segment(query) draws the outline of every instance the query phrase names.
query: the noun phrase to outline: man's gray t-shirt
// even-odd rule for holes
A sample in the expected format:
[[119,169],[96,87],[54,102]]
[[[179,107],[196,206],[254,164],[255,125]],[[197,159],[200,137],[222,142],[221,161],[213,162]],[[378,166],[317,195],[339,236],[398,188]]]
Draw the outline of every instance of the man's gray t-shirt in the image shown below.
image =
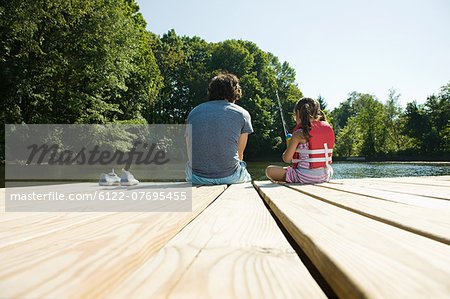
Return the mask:
[[217,100],[203,103],[194,108],[188,116],[187,123],[192,125],[192,136],[191,140],[192,148],[192,170],[195,175],[207,178],[222,178],[233,174],[239,168],[238,143],[238,139],[242,133],[253,133],[250,114],[243,108],[237,105],[224,100]]

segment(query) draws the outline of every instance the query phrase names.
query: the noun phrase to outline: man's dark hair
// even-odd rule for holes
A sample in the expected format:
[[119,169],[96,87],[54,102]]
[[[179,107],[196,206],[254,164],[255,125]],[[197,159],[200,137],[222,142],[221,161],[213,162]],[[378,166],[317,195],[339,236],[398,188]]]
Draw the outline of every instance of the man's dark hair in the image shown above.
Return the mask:
[[227,100],[233,102],[239,100],[242,96],[242,90],[239,84],[239,79],[234,74],[226,73],[220,73],[211,80],[208,87],[208,100]]

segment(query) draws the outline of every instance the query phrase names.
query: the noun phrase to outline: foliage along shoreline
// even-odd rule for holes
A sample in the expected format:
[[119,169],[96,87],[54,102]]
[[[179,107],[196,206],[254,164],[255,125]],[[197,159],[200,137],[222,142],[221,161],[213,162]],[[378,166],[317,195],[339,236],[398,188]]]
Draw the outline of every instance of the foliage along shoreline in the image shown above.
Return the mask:
[[[146,23],[134,0],[88,0],[70,1],[42,0],[32,1],[10,0],[0,5],[0,76],[0,96],[5,102],[0,117],[2,123],[65,123],[69,124],[84,123],[184,123],[191,109],[206,100],[206,90],[209,80],[220,71],[228,71],[240,77],[244,98],[237,103],[250,112],[255,132],[249,138],[245,158],[249,160],[279,156],[285,147],[281,122],[275,94],[278,90],[289,129],[295,125],[292,113],[294,103],[303,95],[295,79],[295,72],[287,62],[280,62],[276,56],[262,50],[253,41],[231,40],[211,44],[199,37],[178,36],[173,29],[160,37],[146,29]],[[429,157],[440,156],[447,160],[450,152],[450,84],[446,83],[437,95],[431,95],[423,106],[411,101],[404,110],[399,105],[396,90],[391,90],[387,101],[383,103],[372,95],[354,92],[336,108],[326,112],[336,134],[335,157],[360,156],[376,159],[395,155],[401,157]],[[0,150],[0,160],[4,159],[4,140],[2,139]],[[321,105],[326,109],[326,100],[320,97]],[[3,125],[0,134],[4,138]]]

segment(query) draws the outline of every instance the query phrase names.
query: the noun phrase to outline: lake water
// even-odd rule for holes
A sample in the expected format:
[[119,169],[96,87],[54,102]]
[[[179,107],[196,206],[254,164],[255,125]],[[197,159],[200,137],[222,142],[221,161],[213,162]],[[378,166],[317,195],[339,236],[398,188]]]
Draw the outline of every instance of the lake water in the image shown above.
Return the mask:
[[[358,163],[353,162],[334,162],[332,165],[334,172],[333,179],[364,178],[391,177],[422,176],[429,176],[450,175],[450,162],[416,162],[418,163],[386,162]],[[287,164],[274,162],[248,162],[247,164],[249,172],[254,180],[267,180],[265,173],[265,168],[269,165],[274,165],[287,166]]]
[[[362,178],[391,177],[422,176],[429,176],[450,175],[450,162],[437,162],[399,163],[391,162],[369,163],[343,162],[334,162],[332,165],[334,172],[333,179]],[[275,165],[286,166],[288,165],[280,162],[248,162],[247,164],[249,172],[254,180],[267,180],[265,173],[265,168],[269,165]],[[0,165],[0,188],[4,188],[4,165]]]

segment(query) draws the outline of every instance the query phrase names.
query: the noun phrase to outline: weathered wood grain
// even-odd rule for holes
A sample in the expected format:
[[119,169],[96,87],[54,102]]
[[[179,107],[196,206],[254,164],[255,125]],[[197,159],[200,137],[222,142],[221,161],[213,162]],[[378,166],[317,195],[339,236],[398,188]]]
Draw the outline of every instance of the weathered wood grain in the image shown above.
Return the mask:
[[450,295],[450,246],[349,211],[335,206],[289,188],[267,182],[255,182],[261,194],[288,231],[313,262],[336,293],[343,298],[365,297],[376,298],[444,298]]
[[320,298],[324,295],[283,235],[251,184],[231,185],[218,199],[141,267],[107,295],[107,297],[128,298],[272,298]]

